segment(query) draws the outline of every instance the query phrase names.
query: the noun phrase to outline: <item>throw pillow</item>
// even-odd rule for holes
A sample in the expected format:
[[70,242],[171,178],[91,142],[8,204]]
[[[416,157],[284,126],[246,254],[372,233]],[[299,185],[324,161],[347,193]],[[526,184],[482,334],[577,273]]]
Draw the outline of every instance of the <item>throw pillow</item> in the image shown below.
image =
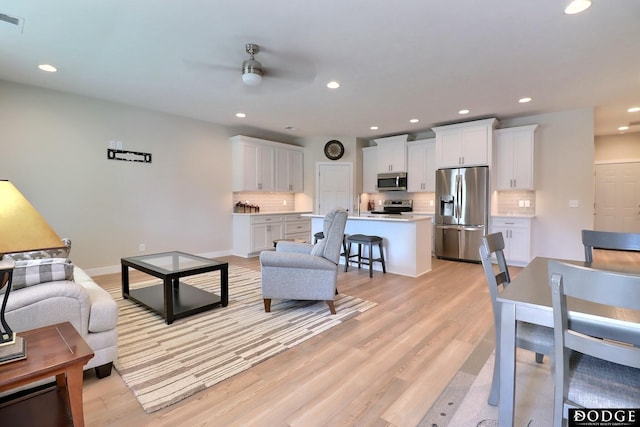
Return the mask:
[[74,266],[70,260],[66,258],[47,258],[49,259],[27,260],[15,261],[15,265],[13,273],[12,286],[12,291],[41,283],[62,280],[73,280],[73,270]]
[[44,250],[11,253],[5,254],[3,258],[16,261],[31,260],[55,258],[69,258],[71,247],[71,239],[66,238],[61,239],[65,246],[64,248]]

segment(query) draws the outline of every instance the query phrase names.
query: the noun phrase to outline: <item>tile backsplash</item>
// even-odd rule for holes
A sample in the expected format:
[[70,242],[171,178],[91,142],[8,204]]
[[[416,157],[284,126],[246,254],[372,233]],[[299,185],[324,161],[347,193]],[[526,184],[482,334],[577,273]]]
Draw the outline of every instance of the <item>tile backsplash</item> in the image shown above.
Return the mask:
[[435,210],[435,193],[415,193],[401,192],[392,191],[394,192],[376,193],[362,193],[362,199],[361,210],[366,211],[367,209],[367,203],[370,199],[374,201],[376,208],[378,208],[380,200],[400,200],[409,199],[413,200],[413,212],[433,213]]
[[493,209],[493,214],[504,215],[535,215],[535,191],[496,191],[495,196],[492,201]]
[[[279,212],[295,212],[295,197],[294,193],[272,193],[250,192],[233,192],[233,205],[239,202],[247,203],[252,205],[256,205],[260,207],[260,213]],[[231,210],[234,207],[230,207]]]

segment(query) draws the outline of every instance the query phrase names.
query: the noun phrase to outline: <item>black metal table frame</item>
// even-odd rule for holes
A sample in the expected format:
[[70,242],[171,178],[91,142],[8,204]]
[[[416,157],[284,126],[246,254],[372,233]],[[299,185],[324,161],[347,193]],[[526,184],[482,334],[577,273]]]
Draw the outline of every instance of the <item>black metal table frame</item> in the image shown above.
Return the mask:
[[[163,316],[169,326],[174,320],[208,310],[218,305],[224,307],[228,306],[228,263],[220,263],[198,267],[185,268],[174,272],[167,272],[159,267],[153,268],[132,259],[138,257],[121,258],[122,284],[122,295],[124,299],[129,299]],[[220,296],[180,282],[180,278],[213,271],[220,271]],[[164,283],[136,289],[129,289],[129,267],[161,279]],[[174,251],[172,252],[153,254],[155,256],[181,255],[193,258],[199,258],[210,263],[211,260],[182,252]]]

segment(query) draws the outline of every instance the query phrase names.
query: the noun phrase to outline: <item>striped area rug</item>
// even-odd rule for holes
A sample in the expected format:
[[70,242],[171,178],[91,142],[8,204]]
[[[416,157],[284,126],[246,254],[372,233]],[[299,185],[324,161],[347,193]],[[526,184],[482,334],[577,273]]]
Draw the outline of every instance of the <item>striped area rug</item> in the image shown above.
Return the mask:
[[[264,312],[260,286],[261,277],[259,272],[235,266],[229,266],[229,306],[212,309],[204,313],[177,320],[168,326],[161,317],[130,301],[122,299],[120,288],[114,288],[110,292],[119,305],[120,313],[118,325],[118,359],[114,366],[147,413],[159,410],[220,382],[345,321],[375,306],[375,303],[344,295],[336,295],[335,303],[337,314],[332,316],[325,302],[273,300],[271,313]],[[213,272],[185,278],[184,282],[215,293],[219,293],[219,272]],[[154,280],[131,285],[132,288],[151,285],[160,281]]]

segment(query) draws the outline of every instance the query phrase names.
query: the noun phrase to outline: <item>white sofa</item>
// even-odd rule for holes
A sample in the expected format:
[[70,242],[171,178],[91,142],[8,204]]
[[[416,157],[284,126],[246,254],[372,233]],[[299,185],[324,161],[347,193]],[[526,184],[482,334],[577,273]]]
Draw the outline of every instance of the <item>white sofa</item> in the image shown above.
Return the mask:
[[[117,356],[117,334],[118,306],[108,292],[93,281],[90,276],[80,268],[67,261],[67,267],[73,269],[73,278],[68,274],[66,279],[62,280],[44,281],[40,283],[32,283],[23,287],[11,287],[4,318],[15,333],[67,321],[73,325],[94,352],[94,356],[83,369],[94,368],[99,379],[110,375],[113,362]],[[17,279],[18,262],[14,271],[14,279]]]

